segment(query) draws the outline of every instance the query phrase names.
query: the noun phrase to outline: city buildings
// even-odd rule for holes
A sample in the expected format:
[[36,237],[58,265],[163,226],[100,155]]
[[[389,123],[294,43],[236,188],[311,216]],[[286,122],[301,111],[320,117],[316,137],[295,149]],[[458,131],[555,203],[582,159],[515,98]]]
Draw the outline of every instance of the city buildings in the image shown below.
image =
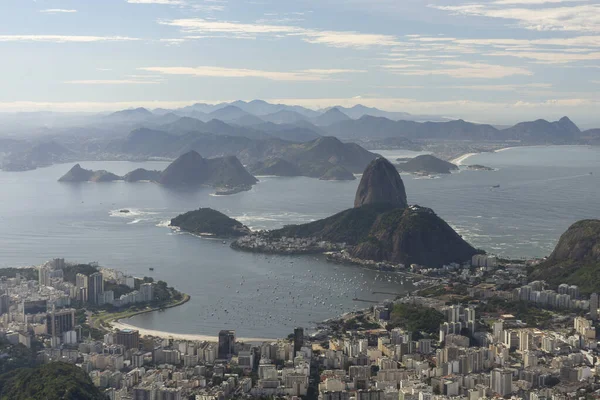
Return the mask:
[[235,351],[235,331],[229,330],[223,330],[219,332],[218,339],[218,355],[219,359],[227,359],[233,355]]
[[61,338],[64,332],[71,331],[75,328],[75,309],[65,309],[63,310],[54,310],[46,315],[46,320],[47,334],[53,337]]
[[88,301],[92,304],[98,304],[100,294],[104,292],[104,283],[102,274],[99,272],[91,274],[88,278]]
[[125,329],[123,330],[118,330],[114,335],[114,343],[118,345],[124,346],[124,348],[128,350],[131,349],[139,349],[139,341],[140,337],[139,335],[139,331],[135,330]]

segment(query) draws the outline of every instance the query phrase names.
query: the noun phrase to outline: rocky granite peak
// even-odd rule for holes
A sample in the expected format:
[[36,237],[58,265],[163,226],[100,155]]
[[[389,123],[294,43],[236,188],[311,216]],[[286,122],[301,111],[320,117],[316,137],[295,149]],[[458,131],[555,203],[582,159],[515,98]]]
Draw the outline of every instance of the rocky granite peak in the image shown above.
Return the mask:
[[593,262],[600,263],[600,220],[581,220],[572,225],[561,237],[555,249],[548,259],[548,262],[575,262],[580,263]]
[[364,172],[356,194],[354,206],[359,207],[369,204],[382,203],[386,203],[401,208],[406,208],[408,205],[405,187],[400,175],[394,166],[386,158],[377,158],[368,165]]
[[174,186],[194,186],[205,185],[229,187],[235,187],[243,185],[254,185],[257,181],[243,166],[235,156],[207,159],[203,158],[200,154],[192,150],[182,155],[167,167],[161,174],[158,181],[163,185]]
[[545,260],[533,268],[529,277],[532,280],[543,280],[555,288],[560,284],[577,285],[582,293],[600,292],[600,219],[580,220],[571,226],[561,236],[552,254]]

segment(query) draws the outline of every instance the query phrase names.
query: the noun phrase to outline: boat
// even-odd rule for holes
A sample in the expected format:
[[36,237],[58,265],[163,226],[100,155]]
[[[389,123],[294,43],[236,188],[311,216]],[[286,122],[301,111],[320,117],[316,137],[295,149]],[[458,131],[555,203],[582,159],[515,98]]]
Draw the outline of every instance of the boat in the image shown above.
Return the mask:
[[492,188],[500,188],[500,185],[499,184],[497,185],[492,186]]
[[152,267],[149,268],[150,271],[154,271],[154,268]]

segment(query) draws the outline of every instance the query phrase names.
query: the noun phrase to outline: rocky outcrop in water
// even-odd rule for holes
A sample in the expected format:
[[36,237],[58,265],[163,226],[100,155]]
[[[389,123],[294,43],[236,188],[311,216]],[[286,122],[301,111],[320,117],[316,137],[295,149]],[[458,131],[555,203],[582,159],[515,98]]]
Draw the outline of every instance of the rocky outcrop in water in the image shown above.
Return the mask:
[[456,165],[431,155],[420,155],[404,163],[400,163],[398,167],[401,171],[413,173],[436,174],[448,174],[459,169]]
[[170,226],[178,227],[184,231],[199,235],[222,237],[238,237],[247,235],[251,233],[250,229],[238,221],[229,217],[222,213],[213,209],[207,208],[200,208],[200,209],[182,214],[171,220]]
[[223,187],[234,187],[246,185],[254,185],[258,180],[246,170],[237,158],[233,156],[210,159],[203,158],[200,154],[195,151],[191,151],[182,155],[167,167],[161,174],[158,180],[159,183],[169,186],[194,186],[207,185]]

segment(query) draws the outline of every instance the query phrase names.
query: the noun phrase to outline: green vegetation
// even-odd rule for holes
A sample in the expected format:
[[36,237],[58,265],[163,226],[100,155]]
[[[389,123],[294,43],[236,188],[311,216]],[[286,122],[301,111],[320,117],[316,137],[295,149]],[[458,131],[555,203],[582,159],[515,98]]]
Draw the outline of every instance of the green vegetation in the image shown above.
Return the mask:
[[105,281],[104,284],[104,291],[113,291],[114,293],[114,299],[119,298],[123,295],[130,293],[132,290],[129,286],[115,283],[116,282]]
[[421,172],[439,174],[448,174],[454,170],[458,170],[457,166],[449,162],[440,159],[431,155],[422,155],[416,157],[405,163],[398,164],[399,169],[406,172]]
[[444,322],[445,318],[443,314],[435,309],[414,304],[407,304],[401,303],[395,305],[392,312],[390,325],[393,327],[400,327],[415,334],[419,332],[424,332],[433,335],[437,334],[439,330],[439,325]]
[[233,219],[218,211],[208,208],[200,208],[200,209],[182,214],[171,220],[171,226],[175,226],[180,228],[184,231],[200,235],[207,234],[222,237],[235,237],[244,236],[250,233],[249,229],[238,221]]
[[488,300],[487,303],[480,305],[479,310],[484,313],[512,314],[518,319],[524,322],[530,326],[544,328],[548,327],[552,319],[552,312],[535,307],[532,303],[521,301],[509,301],[495,297]]
[[587,262],[583,264],[573,261],[554,263],[547,261],[532,270],[529,278],[533,280],[543,279],[554,288],[563,283],[579,286],[581,294],[589,294],[600,291],[600,262]]
[[0,268],[0,276],[5,276],[9,278],[15,278],[17,273],[27,280],[39,280],[39,273],[37,269],[33,268]]
[[390,210],[393,206],[386,204],[371,204],[356,208],[349,209],[328,218],[301,225],[291,225],[269,233],[274,237],[297,237],[301,238],[314,237],[336,243],[347,243],[352,245],[357,244],[366,239],[369,231],[379,216],[383,213]]
[[0,375],[16,369],[32,367],[36,365],[36,350],[40,343],[32,340],[32,350],[21,344],[14,345],[0,338]]
[[561,237],[555,249],[548,259],[537,266],[530,272],[530,280],[542,279],[555,287],[562,283],[579,286],[581,293],[587,294],[600,291],[600,220],[582,220],[572,225]]
[[441,267],[452,262],[463,262],[470,259],[477,251],[457,234],[444,220],[438,217],[431,209],[415,206],[406,209],[397,208],[381,214],[368,232],[368,239],[359,244],[351,253],[358,258],[379,261],[387,261],[407,265],[416,264],[431,267]]
[[106,396],[97,389],[93,384],[89,376],[79,367],[65,363],[55,362],[32,368],[21,368],[0,376],[0,400],[100,400],[106,400]]
[[[190,296],[176,291],[172,288],[167,288],[170,297],[166,300],[162,301],[156,301],[149,303],[140,303],[132,305],[125,309],[104,309],[94,312],[91,318],[90,325],[87,327],[91,333],[93,338],[97,335],[103,336],[102,327],[109,327],[111,322],[132,317],[136,315],[152,311],[161,310],[178,306],[189,301]],[[159,284],[163,281],[159,281],[155,287],[163,287]],[[155,289],[155,299],[157,298]],[[165,297],[163,293],[160,297]]]
[[356,180],[355,176],[349,171],[343,167],[338,165],[331,168],[326,171],[320,178],[322,180]]
[[63,268],[63,277],[64,281],[74,284],[76,283],[76,275],[80,273],[88,276],[99,271],[97,267],[89,264],[78,264],[76,265],[68,265]]
[[378,324],[367,320],[364,314],[359,314],[354,318],[344,321],[341,327],[343,331],[362,329],[377,329],[382,327]]

